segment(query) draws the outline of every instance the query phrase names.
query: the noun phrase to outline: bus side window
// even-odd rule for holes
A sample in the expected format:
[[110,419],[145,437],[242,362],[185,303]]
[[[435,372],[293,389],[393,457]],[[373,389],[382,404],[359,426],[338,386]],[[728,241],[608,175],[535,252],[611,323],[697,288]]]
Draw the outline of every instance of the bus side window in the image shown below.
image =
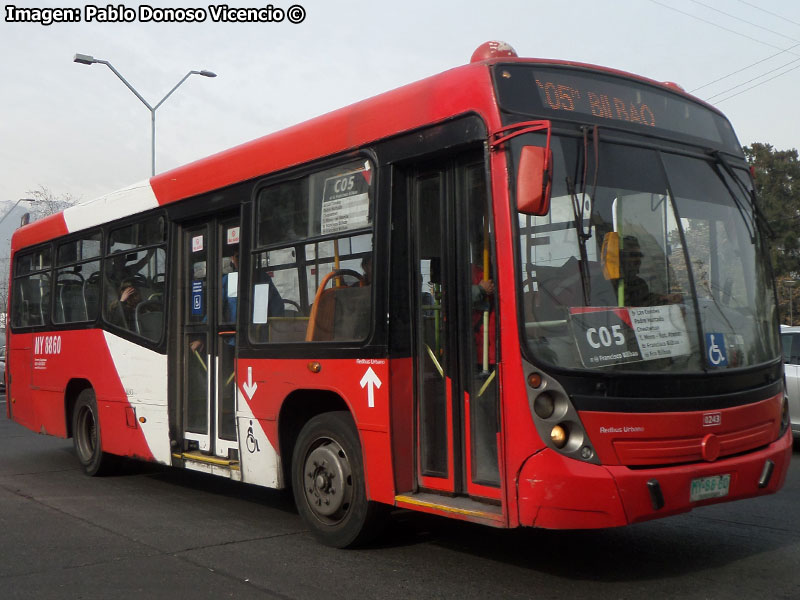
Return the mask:
[[255,240],[258,247],[252,256],[252,308],[249,331],[251,340],[258,343],[334,341],[355,341],[367,339],[372,321],[372,213],[372,166],[368,161],[360,160],[261,190],[258,197]]
[[164,297],[166,265],[166,233],[164,216],[151,216],[142,221],[111,231],[108,242],[109,255],[106,259],[104,318],[110,324],[152,341],[161,340],[164,322]]
[[39,326],[45,323],[44,317],[47,312],[47,304],[49,300],[49,290],[50,278],[49,274],[43,273],[20,278],[15,281],[14,289],[15,299],[14,304],[16,309],[12,317],[12,324],[16,327],[24,327]]
[[50,298],[50,281],[51,253],[49,246],[23,255],[15,256],[11,323],[13,327],[32,327],[45,325],[49,314]]

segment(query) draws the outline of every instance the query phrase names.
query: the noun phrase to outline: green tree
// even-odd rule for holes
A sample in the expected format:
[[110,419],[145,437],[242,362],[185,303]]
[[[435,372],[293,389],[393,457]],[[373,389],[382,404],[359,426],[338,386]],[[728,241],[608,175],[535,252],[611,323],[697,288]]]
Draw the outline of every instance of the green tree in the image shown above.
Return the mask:
[[775,275],[778,283],[778,294],[783,323],[789,324],[789,314],[796,322],[800,316],[800,282],[796,283],[800,276],[800,162],[797,149],[785,150],[776,150],[771,145],[763,143],[754,143],[743,148],[747,160],[754,170],[756,191],[761,208],[774,233],[774,238],[770,240],[770,252]]

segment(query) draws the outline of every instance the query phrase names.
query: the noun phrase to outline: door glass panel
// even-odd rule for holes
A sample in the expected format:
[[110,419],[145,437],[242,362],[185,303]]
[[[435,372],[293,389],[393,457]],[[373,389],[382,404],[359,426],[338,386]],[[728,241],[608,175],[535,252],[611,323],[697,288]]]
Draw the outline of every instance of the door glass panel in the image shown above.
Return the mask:
[[467,253],[469,258],[470,304],[469,333],[465,331],[469,358],[466,367],[469,372],[468,380],[471,469],[471,479],[478,483],[499,484],[499,472],[497,452],[497,422],[496,334],[495,329],[496,307],[495,279],[492,270],[490,235],[491,231],[483,163],[468,166],[463,173],[464,180],[463,199],[459,204],[467,207]]
[[219,372],[218,377],[218,434],[221,439],[236,440],[235,408],[236,404],[235,355],[236,337],[235,333],[239,292],[239,243],[240,229],[238,217],[221,224],[217,271],[219,275],[218,295],[220,299],[218,333]]
[[444,309],[445,290],[443,269],[444,261],[442,230],[442,179],[439,173],[421,178],[417,181],[416,200],[416,210],[418,238],[417,293],[419,374],[418,379],[420,450],[421,467],[423,475],[448,476],[447,391],[445,366],[447,357],[447,337],[446,333],[447,315]]
[[198,231],[194,230],[187,235],[189,262],[188,260],[186,279],[188,287],[185,296],[188,302],[186,313],[187,317],[187,324],[198,324],[207,322],[207,309],[208,291],[207,266],[208,240],[205,230]]
[[207,228],[186,231],[184,245],[186,271],[184,276],[185,320],[186,333],[184,343],[187,350],[184,362],[186,370],[185,382],[186,404],[186,430],[195,433],[208,434],[209,430],[209,348],[208,328],[208,241]]
[[187,402],[186,429],[191,432],[204,434],[208,433],[208,371],[207,356],[204,349],[207,345],[207,335],[198,333],[187,334],[185,342],[190,351],[186,359],[187,373],[186,382]]
[[235,335],[229,334],[220,334],[219,339],[220,343],[219,356],[220,373],[219,380],[220,385],[219,394],[219,409],[218,413],[220,438],[228,440],[236,440],[235,414],[236,392],[235,367]]

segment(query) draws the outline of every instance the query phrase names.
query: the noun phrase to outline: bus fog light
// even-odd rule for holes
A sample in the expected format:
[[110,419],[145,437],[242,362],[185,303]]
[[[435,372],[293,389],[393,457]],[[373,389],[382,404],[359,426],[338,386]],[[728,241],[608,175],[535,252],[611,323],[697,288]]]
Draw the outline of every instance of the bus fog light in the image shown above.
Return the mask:
[[585,460],[590,460],[593,456],[594,455],[593,451],[590,447],[586,446],[584,446],[581,450],[581,457]]
[[542,393],[534,400],[534,410],[537,416],[543,419],[548,419],[553,415],[555,408],[555,402],[552,396],[547,393]]
[[551,442],[555,445],[556,448],[563,448],[567,442],[568,436],[566,429],[562,425],[557,425],[553,427],[550,433]]

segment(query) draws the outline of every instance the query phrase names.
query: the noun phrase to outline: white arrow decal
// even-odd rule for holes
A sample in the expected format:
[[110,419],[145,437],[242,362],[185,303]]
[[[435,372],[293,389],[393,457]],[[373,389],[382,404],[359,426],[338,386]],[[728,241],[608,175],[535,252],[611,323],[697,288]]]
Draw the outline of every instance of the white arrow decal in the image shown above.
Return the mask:
[[368,399],[368,405],[370,408],[374,407],[374,387],[380,388],[382,384],[381,380],[378,377],[371,367],[368,368],[361,380],[360,385],[362,388],[367,387]]
[[245,394],[249,400],[251,400],[257,388],[257,383],[254,383],[252,379],[252,367],[248,367],[248,377],[247,382],[244,383],[242,387]]

